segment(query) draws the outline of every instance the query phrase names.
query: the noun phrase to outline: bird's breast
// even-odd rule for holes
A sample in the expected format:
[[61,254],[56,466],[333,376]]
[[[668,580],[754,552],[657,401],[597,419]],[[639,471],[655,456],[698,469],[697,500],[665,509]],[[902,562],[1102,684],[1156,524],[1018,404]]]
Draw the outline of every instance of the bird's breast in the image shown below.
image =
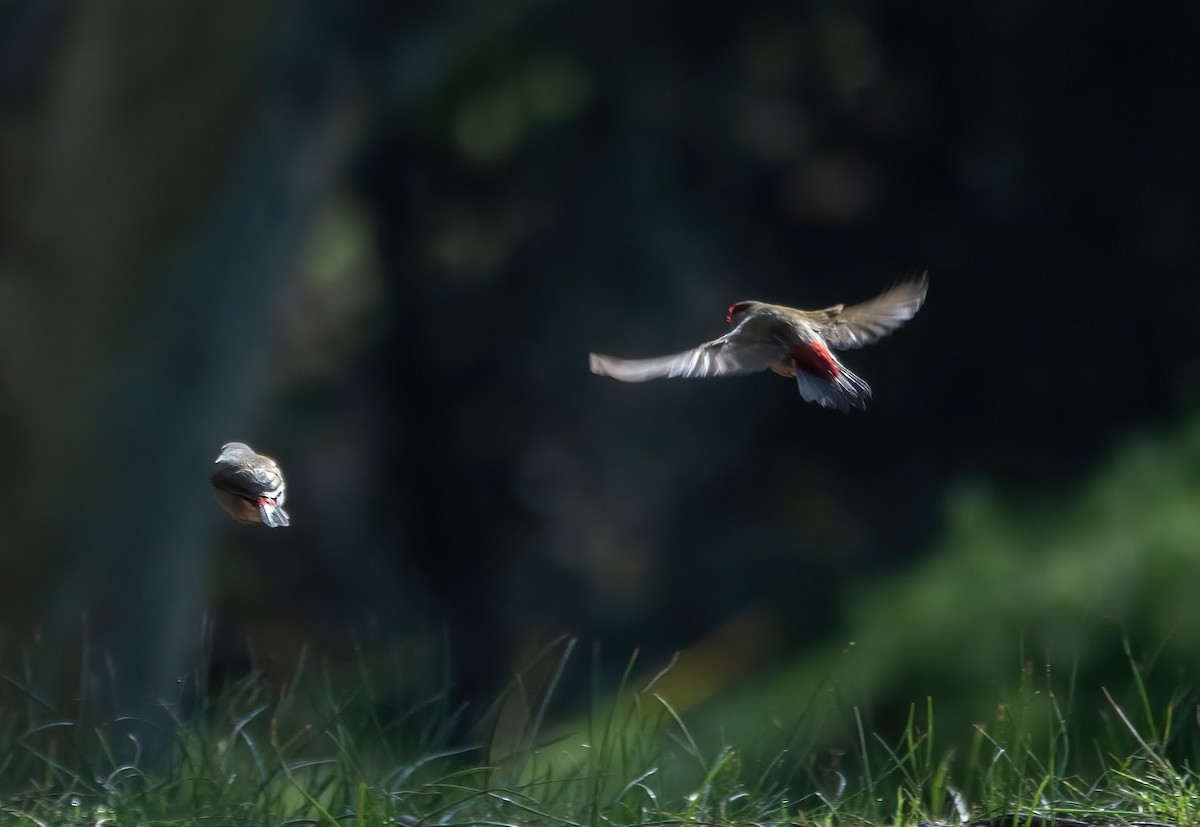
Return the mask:
[[770,369],[777,374],[790,379],[795,377],[796,369],[792,361],[789,359],[772,364]]

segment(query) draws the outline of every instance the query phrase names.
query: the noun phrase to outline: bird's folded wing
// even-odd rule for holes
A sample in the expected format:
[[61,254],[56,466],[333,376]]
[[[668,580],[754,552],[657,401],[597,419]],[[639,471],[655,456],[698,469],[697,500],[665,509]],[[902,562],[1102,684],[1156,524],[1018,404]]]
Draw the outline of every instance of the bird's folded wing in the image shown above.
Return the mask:
[[830,347],[837,349],[851,349],[869,344],[891,333],[916,314],[924,302],[928,285],[926,276],[902,283],[873,299],[850,307],[836,306],[819,312],[824,313],[828,319],[820,323],[820,331]]
[[785,355],[785,348],[781,344],[771,342],[741,343],[731,334],[685,352],[654,358],[628,360],[590,353],[590,369],[594,373],[627,382],[640,382],[658,378],[701,378],[738,375],[760,372],[768,368]]
[[280,481],[277,475],[265,468],[239,468],[226,466],[218,469],[213,475],[212,480],[214,486],[237,496],[249,499],[254,499],[279,487]]

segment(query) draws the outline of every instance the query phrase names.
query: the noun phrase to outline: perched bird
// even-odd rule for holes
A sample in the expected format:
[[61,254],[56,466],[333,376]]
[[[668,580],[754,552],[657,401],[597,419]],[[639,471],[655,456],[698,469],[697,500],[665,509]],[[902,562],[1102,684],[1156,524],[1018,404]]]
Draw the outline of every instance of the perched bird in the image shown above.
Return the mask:
[[286,498],[286,486],[278,465],[272,458],[254,452],[248,445],[238,442],[224,444],[214,464],[218,466],[211,477],[218,503],[236,520],[243,522],[260,522],[269,527],[287,527],[291,520],[282,507]]
[[846,368],[831,351],[861,347],[891,333],[914,316],[924,302],[928,283],[925,275],[900,284],[871,300],[850,307],[840,304],[820,310],[810,311],[746,300],[729,306],[726,322],[733,328],[721,337],[685,352],[655,358],[628,360],[590,353],[591,372],[630,383],[659,378],[700,378],[749,374],[769,369],[788,378],[795,377],[802,399],[845,412],[864,408],[872,393],[866,382]]

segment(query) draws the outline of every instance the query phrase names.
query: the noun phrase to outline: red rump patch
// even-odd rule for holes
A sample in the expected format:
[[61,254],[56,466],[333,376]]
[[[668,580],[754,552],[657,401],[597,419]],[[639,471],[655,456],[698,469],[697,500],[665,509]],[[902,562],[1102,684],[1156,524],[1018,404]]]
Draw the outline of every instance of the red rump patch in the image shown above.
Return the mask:
[[810,373],[828,381],[832,380],[839,375],[840,371],[834,358],[826,345],[820,341],[811,343],[800,343],[793,346],[790,355],[797,369]]

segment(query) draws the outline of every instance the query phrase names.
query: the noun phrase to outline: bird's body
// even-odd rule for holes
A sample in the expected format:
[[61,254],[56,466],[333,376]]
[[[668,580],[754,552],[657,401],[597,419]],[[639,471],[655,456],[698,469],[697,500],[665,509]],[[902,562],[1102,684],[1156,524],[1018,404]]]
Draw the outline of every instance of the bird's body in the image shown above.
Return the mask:
[[927,290],[926,277],[903,283],[869,301],[849,307],[842,305],[811,311],[753,301],[740,302],[730,306],[726,320],[733,328],[723,336],[685,352],[650,359],[626,360],[590,353],[591,372],[628,382],[639,382],[657,378],[695,378],[740,375],[768,370],[796,380],[803,399],[846,412],[864,407],[872,392],[866,382],[846,368],[832,351],[863,347],[889,334],[913,317],[923,303]]
[[278,465],[272,458],[256,453],[244,443],[226,443],[215,461],[217,467],[211,478],[218,502],[227,513],[240,522],[260,522],[269,527],[284,527],[290,524],[289,516],[282,507],[286,498],[286,486]]

